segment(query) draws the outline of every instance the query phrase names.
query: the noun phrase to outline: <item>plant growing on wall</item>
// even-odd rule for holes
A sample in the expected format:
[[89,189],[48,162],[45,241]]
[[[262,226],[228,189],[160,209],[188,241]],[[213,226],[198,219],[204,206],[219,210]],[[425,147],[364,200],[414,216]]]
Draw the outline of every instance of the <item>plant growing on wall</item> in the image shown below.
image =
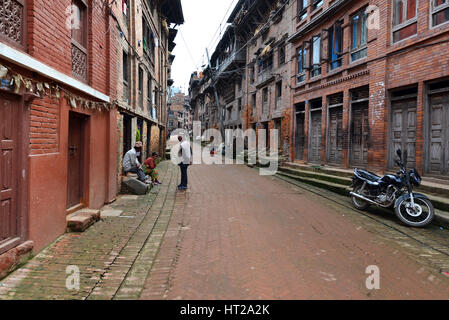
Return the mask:
[[137,127],[136,132],[136,142],[141,141],[141,135],[139,130]]

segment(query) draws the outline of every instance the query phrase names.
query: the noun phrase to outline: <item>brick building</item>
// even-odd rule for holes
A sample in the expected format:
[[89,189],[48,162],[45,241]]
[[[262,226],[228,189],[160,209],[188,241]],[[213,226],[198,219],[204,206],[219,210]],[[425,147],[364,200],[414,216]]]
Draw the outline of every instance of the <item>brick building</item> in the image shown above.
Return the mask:
[[127,151],[132,148],[137,139],[143,142],[143,158],[154,152],[164,154],[166,139],[167,107],[168,87],[174,83],[170,78],[171,66],[175,57],[171,52],[176,45],[174,41],[177,34],[176,26],[184,22],[183,14],[180,0],[156,0],[134,1],[124,0],[115,2],[113,10],[119,31],[118,57],[116,61],[118,71],[118,84],[117,103],[119,112],[117,120],[118,147],[117,158],[117,183],[119,184],[122,171],[122,158]]
[[295,33],[287,40],[292,43],[293,61],[291,71],[292,100],[295,113],[295,127],[293,135],[295,143],[294,158],[307,163],[325,164],[343,167],[364,167],[379,171],[394,170],[393,154],[397,148],[408,149],[408,162],[426,175],[448,177],[449,133],[449,68],[448,44],[447,36],[449,32],[449,1],[410,0],[404,1],[296,1]]
[[[241,1],[237,4],[228,21],[236,27],[236,33],[240,35],[242,43],[245,43],[246,60],[245,95],[245,108],[242,114],[243,129],[277,129],[279,134],[278,146],[282,153],[290,154],[291,145],[290,133],[291,129],[290,78],[290,43],[285,41],[291,34],[292,9],[288,1]],[[270,137],[268,133],[263,145],[270,146]]]
[[[383,172],[394,169],[394,151],[399,148],[408,151],[408,163],[418,168],[424,175],[447,178],[449,174],[449,73],[448,65],[449,0],[404,0],[400,1],[324,0],[271,1],[241,0],[236,5],[228,20],[231,24],[228,29],[237,39],[236,46],[229,49],[218,46],[214,56],[228,55],[228,60],[223,60],[203,71],[204,77],[191,81],[192,105],[199,120],[208,118],[209,111],[205,99],[213,100],[210,90],[211,74],[218,74],[241,50],[246,52],[246,74],[243,87],[243,110],[235,123],[241,122],[244,128],[280,128],[280,148],[291,160],[301,163],[344,167],[364,167],[374,171]],[[234,91],[234,85],[229,81],[228,88],[219,88],[219,95]]]
[[116,168],[116,138],[115,131],[117,114],[111,103],[116,97],[116,43],[115,24],[106,7],[95,1],[76,0],[44,1],[8,0],[1,3],[0,25],[9,27],[0,29],[0,139],[0,277],[18,260],[20,255],[33,248],[38,252],[66,230],[66,215],[83,207],[98,209],[116,196],[115,174]]
[[182,93],[177,93],[169,98],[168,109],[168,116],[167,131],[170,133],[177,129],[185,129],[189,131],[192,129],[192,118],[189,97]]

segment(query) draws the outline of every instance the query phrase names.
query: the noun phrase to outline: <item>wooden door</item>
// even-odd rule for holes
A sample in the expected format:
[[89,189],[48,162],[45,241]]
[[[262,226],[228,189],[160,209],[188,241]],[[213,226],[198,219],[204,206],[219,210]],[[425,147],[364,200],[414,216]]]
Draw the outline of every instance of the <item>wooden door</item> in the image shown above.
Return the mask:
[[448,175],[449,173],[449,114],[448,116],[449,108],[449,92],[436,94],[430,96],[430,123],[429,127],[430,131],[429,136],[429,152],[427,168],[429,173]]
[[351,137],[351,158],[350,156],[352,166],[365,167],[367,166],[368,154],[369,129],[368,110],[368,102],[363,102],[361,103],[353,104],[352,107]]
[[321,148],[321,110],[316,111],[311,111],[311,119],[310,124],[311,122],[310,133],[310,146],[308,156],[310,162],[319,163],[321,162],[321,152],[320,154]]
[[343,111],[342,107],[334,107],[329,109],[329,113],[328,136],[327,142],[328,146],[328,156],[327,161],[331,164],[341,164],[342,158],[343,131],[342,126],[342,119]]
[[304,131],[305,113],[301,112],[296,114],[295,139],[295,159],[298,160],[304,160],[305,135]]
[[390,151],[388,156],[390,169],[398,166],[394,162],[397,150],[400,149],[403,151],[407,150],[408,156],[407,162],[409,167],[411,168],[416,166],[416,143],[417,121],[417,102],[416,98],[417,97],[398,101],[392,101],[391,107],[390,134]]
[[85,119],[73,113],[70,113],[69,120],[69,136],[68,159],[68,185],[67,208],[71,208],[83,203],[84,187],[83,189],[84,171],[84,125]]
[[18,199],[18,193],[19,169],[18,164],[20,156],[19,154],[19,143],[18,139],[19,133],[19,120],[18,122],[20,101],[12,96],[10,97],[2,94],[0,98],[0,254],[8,250],[20,241],[20,234],[19,223],[20,219],[18,211],[19,206]]

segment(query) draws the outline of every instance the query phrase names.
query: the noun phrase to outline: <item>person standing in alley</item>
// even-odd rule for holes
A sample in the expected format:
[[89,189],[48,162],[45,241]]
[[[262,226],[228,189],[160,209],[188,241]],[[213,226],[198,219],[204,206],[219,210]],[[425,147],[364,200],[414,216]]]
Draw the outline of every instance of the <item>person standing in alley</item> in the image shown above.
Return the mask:
[[185,190],[187,189],[188,181],[187,172],[188,166],[192,164],[192,155],[190,143],[181,135],[178,135],[178,140],[181,144],[180,146],[179,157],[181,158],[181,162],[179,164],[181,172],[181,182],[179,186],[178,185],[178,190]]

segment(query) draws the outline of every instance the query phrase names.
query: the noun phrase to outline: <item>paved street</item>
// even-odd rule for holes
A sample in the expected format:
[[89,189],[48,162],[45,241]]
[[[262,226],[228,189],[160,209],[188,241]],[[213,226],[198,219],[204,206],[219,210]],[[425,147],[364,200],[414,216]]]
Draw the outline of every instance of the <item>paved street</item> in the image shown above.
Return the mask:
[[[411,229],[401,226],[394,217],[375,212],[363,215],[343,205],[349,203],[349,199],[318,190],[311,187],[297,186],[274,177],[259,176],[257,170],[242,166],[194,166],[189,169],[189,189],[184,192],[176,192],[179,177],[178,168],[169,162],[164,162],[160,167],[163,185],[153,189],[149,195],[141,197],[122,196],[107,209],[123,210],[121,217],[106,217],[82,234],[65,234],[24,266],[0,282],[0,299],[305,299],[449,299],[449,278],[443,273],[449,271],[449,231],[433,226],[424,230]],[[70,265],[78,266],[80,271],[80,290],[67,290],[66,285],[66,268]],[[366,289],[366,267],[376,265],[380,272],[380,290]]]

